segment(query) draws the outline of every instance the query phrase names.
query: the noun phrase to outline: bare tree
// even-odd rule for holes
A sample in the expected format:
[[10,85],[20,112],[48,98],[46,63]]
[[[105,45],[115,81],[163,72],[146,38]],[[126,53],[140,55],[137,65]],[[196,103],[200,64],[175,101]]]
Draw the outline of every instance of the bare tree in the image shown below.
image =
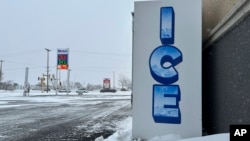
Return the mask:
[[79,82],[75,82],[75,84],[74,84],[78,90],[79,89],[82,88],[82,84]]
[[125,88],[126,87],[127,89],[130,83],[131,82],[129,78],[123,75],[119,75],[118,80],[118,85],[122,87],[123,88]]
[[102,85],[92,84],[88,83],[86,87],[86,89],[91,91],[94,90],[98,90],[102,89]]

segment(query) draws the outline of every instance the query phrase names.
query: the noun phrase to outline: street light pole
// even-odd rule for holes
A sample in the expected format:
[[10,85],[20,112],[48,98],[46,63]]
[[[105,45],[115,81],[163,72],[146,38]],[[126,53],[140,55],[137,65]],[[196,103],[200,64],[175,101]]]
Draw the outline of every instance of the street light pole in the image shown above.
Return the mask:
[[49,53],[51,50],[46,48],[45,49],[47,52],[47,92],[48,94],[49,84]]
[[2,70],[2,63],[5,61],[1,60],[0,59],[1,64],[0,65],[0,83],[2,80],[2,73],[3,75]]

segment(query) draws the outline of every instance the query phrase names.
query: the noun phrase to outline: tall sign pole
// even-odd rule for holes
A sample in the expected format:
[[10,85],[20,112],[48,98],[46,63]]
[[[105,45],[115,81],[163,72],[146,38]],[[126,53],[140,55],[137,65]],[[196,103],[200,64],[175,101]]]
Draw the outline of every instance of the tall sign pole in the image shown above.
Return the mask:
[[155,136],[159,136],[169,134],[177,134],[185,138],[193,137],[202,135],[202,126],[201,111],[202,107],[201,100],[201,55],[202,51],[201,40],[201,13],[202,5],[200,0],[191,0],[187,1],[179,0],[169,0],[165,1],[141,1],[135,2],[134,12],[133,37],[133,61],[132,65],[133,89],[133,137],[145,139],[149,139]]
[[115,89],[115,72],[113,70],[113,89]]
[[58,95],[58,67],[56,67],[56,95]]
[[68,69],[67,78],[67,96],[69,93],[69,85],[70,81],[69,83],[70,79],[70,71],[72,70]]
[[[68,70],[68,79],[66,80],[68,81],[67,86],[67,94],[68,96],[69,81],[69,72],[68,68],[69,70],[69,63],[68,65],[69,61],[68,59],[69,55],[69,49],[67,48],[59,48],[61,49],[57,49],[57,71],[60,70]],[[58,87],[58,82],[57,85]],[[56,93],[57,95],[57,90]],[[57,73],[58,75],[58,72]]]
[[51,50],[46,48],[45,49],[47,52],[47,90],[46,90],[48,94],[49,86],[49,53]]

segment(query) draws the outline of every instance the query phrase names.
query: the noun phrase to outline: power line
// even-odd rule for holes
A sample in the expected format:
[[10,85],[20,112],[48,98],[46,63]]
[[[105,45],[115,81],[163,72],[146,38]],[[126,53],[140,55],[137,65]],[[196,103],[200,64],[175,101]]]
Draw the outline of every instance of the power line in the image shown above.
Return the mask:
[[130,54],[125,54],[110,52],[111,53],[103,52],[94,52],[90,51],[76,50],[72,50],[71,52],[79,53],[90,54],[97,55],[101,55],[116,56],[133,56]]
[[6,54],[0,56],[4,58],[6,57],[10,58],[22,56],[26,56],[30,54],[30,55],[34,55],[36,53],[40,53],[40,48],[39,50],[37,49],[35,50],[31,50],[18,52],[7,54]]
[[45,66],[34,64],[27,63],[21,62],[18,61],[18,62],[10,60],[5,60],[5,61],[10,63],[19,64],[31,66],[44,67],[45,67]]

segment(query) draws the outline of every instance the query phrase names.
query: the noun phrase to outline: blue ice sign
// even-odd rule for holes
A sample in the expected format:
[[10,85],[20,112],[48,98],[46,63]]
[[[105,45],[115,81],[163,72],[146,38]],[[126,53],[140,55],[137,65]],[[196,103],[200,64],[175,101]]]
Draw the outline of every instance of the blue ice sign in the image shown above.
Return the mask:
[[155,123],[160,123],[181,124],[181,112],[179,107],[179,103],[181,99],[181,92],[179,86],[180,85],[172,84],[177,82],[179,78],[178,76],[178,72],[175,67],[177,65],[182,62],[182,55],[181,51],[177,48],[170,44],[174,44],[174,9],[171,7],[162,7],[160,11],[160,38],[162,45],[156,48],[151,54],[149,61],[149,66],[151,75],[156,81],[161,84],[153,84],[153,98],[152,113]]
[[172,7],[163,7],[161,8],[160,25],[160,35],[161,43],[165,45],[168,44],[174,44],[174,24],[175,26],[174,20],[175,22],[174,18],[175,16],[174,11]]
[[175,47],[167,45],[163,45],[156,48],[151,54],[149,65],[150,65],[150,71],[153,78],[157,81],[166,85],[171,84],[177,81],[178,79],[178,73],[174,66],[178,65],[181,61],[182,63],[182,55],[180,50]]
[[153,100],[153,106],[154,104],[153,111],[155,121],[157,121],[161,123],[179,123],[180,121],[179,117],[180,117],[179,103],[180,99],[180,90],[178,85],[154,85],[153,88],[153,95],[154,93]]

